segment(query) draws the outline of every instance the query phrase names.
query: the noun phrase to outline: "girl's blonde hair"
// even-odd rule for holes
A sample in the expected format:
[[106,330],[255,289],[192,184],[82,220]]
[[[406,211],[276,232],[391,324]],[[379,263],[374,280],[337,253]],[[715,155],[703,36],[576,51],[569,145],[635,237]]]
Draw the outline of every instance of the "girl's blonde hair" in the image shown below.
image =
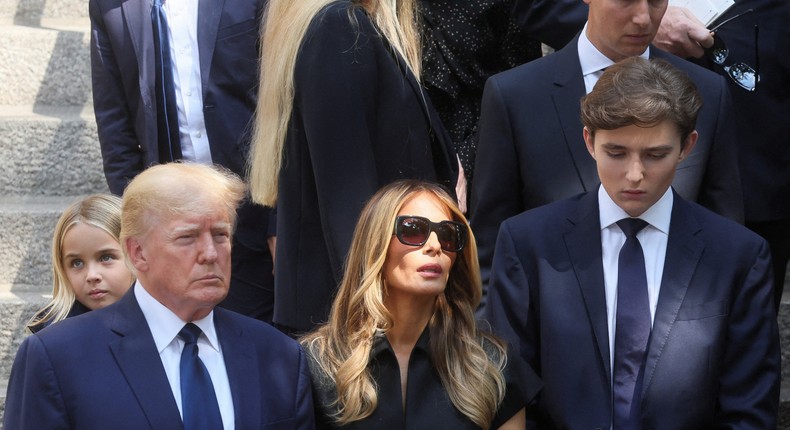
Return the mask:
[[431,359],[454,406],[483,429],[488,429],[505,394],[506,383],[502,373],[506,360],[505,347],[501,341],[478,330],[473,311],[481,300],[481,284],[476,245],[467,221],[447,192],[437,185],[415,180],[402,180],[385,187],[374,195],[362,211],[351,244],[343,277],[327,323],[300,340],[304,347],[310,350],[324,373],[335,385],[337,393],[335,421],[342,425],[370,416],[377,407],[376,385],[368,369],[369,359],[375,337],[391,328],[394,320],[383,303],[386,290],[383,270],[397,215],[405,202],[419,193],[426,193],[437,199],[452,213],[453,219],[466,225],[468,238],[465,248],[460,252],[452,268],[445,291],[437,298],[434,313],[429,322]]
[[[263,20],[261,56],[260,86],[248,168],[251,196],[255,202],[270,206],[274,205],[277,199],[279,174],[283,158],[283,149],[293,109],[294,95],[294,74],[297,57],[309,26],[325,7],[338,0],[270,0]],[[420,43],[416,0],[350,0],[349,21],[354,22],[354,8],[363,8],[386,40],[401,56],[416,77],[420,76]]]
[[52,299],[27,323],[27,328],[31,330],[44,323],[54,323],[65,319],[77,298],[67,277],[63,263],[62,245],[66,234],[74,225],[81,223],[101,229],[120,243],[119,238],[121,227],[121,199],[117,196],[106,194],[95,194],[84,198],[70,205],[61,215],[54,230],[51,248],[53,282]]

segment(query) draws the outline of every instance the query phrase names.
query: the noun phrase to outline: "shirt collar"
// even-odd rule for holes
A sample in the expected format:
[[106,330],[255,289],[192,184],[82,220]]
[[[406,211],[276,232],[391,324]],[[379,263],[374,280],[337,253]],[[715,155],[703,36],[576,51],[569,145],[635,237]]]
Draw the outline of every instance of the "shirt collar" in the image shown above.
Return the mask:
[[[669,229],[674,197],[670,186],[659,200],[637,218],[641,219],[649,223],[649,225],[665,234],[669,234]],[[613,201],[601,184],[598,191],[600,226],[602,230],[611,226],[621,219],[631,217]]]
[[[587,26],[587,22],[579,36],[577,48],[583,76],[599,71],[615,63],[607,57],[596,48],[588,38],[586,34]],[[650,46],[639,56],[645,59],[649,59],[649,54]]]
[[[385,351],[389,351],[394,357],[394,351],[387,338],[385,332],[381,330],[377,330],[374,336],[373,343],[371,350],[371,358],[375,358]],[[416,343],[413,350],[421,350],[427,354],[429,354],[429,349],[430,329],[428,324],[426,326]]]
[[[158,352],[161,354],[166,347],[170,345],[187,322],[182,321],[178,316],[152,296],[138,280],[134,286],[134,290],[135,296],[147,322],[155,342]],[[192,322],[200,328],[205,335],[209,345],[215,350],[219,351],[219,346],[218,339],[213,321],[213,309],[206,317]]]

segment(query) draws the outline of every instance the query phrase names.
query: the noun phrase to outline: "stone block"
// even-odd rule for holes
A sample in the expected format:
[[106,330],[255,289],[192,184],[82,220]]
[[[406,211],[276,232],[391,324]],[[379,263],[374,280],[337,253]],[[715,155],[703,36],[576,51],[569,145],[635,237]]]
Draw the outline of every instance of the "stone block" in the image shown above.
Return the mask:
[[0,195],[15,196],[70,196],[104,192],[108,190],[104,177],[100,150],[92,106],[74,107],[69,108],[44,106],[0,107],[0,156]]
[[3,82],[4,89],[0,94],[0,105],[32,105],[37,103],[47,105],[83,105],[91,101],[89,36],[89,26],[63,26],[59,28],[47,28],[12,25],[0,25],[0,82]]

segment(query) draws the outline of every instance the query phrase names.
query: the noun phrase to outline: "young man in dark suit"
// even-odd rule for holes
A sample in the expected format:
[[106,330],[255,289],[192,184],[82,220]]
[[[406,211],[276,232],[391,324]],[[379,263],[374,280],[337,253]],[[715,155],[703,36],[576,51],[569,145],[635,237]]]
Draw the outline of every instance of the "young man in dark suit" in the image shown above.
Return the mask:
[[121,241],[127,263],[134,271],[138,282],[114,305],[67,319],[25,339],[18,352],[10,376],[3,428],[19,430],[50,429],[247,429],[315,429],[314,414],[309,373],[304,353],[296,342],[265,323],[215,306],[227,295],[231,268],[231,237],[236,215],[235,208],[246,190],[240,179],[231,173],[197,163],[171,163],[152,167],[139,174],[128,186],[123,198]]
[[723,77],[650,46],[667,7],[667,0],[584,0],[589,6],[587,24],[567,46],[550,55],[494,76],[488,80],[483,96],[474,181],[472,185],[470,213],[472,227],[478,241],[483,281],[486,286],[497,232],[502,221],[526,210],[597,188],[599,181],[594,164],[585,150],[579,118],[579,99],[591,90],[603,69],[625,58],[636,56],[665,59],[688,74],[697,86],[705,102],[699,114],[697,150],[681,163],[674,181],[675,190],[682,196],[729,218],[743,222],[743,202],[736,157],[736,135],[730,109],[730,96]]
[[699,137],[694,125],[702,102],[695,87],[686,74],[661,61],[635,57],[608,67],[591,93],[582,100],[583,137],[602,184],[589,192],[534,209],[503,222],[493,259],[488,317],[497,332],[505,336],[542,378],[544,387],[536,406],[528,413],[539,429],[721,428],[760,429],[775,428],[778,407],[780,355],[776,321],[772,309],[770,253],[766,242],[746,228],[683,198],[671,187],[677,166],[692,154]]

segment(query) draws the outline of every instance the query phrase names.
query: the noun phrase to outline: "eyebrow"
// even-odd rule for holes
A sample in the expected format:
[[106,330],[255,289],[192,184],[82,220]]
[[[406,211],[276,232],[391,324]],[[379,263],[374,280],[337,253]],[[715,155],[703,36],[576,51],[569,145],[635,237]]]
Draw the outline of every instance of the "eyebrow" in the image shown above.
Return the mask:
[[[106,248],[101,248],[94,251],[93,254],[97,254],[110,253],[110,252],[115,253],[122,253],[121,249],[118,249],[110,247],[104,247]],[[82,254],[73,252],[61,255],[63,259],[78,257],[82,257]]]
[[[670,151],[674,149],[673,145],[663,144],[665,145],[660,145],[646,148],[641,152],[664,151]],[[613,143],[604,143],[600,145],[605,149],[612,150],[627,150],[628,148],[624,145]]]
[[[181,233],[188,233],[200,230],[201,226],[198,224],[188,224],[183,226],[175,227],[171,232],[172,235],[177,235]],[[231,224],[227,222],[216,222],[210,226],[210,230],[228,230],[231,228]]]

